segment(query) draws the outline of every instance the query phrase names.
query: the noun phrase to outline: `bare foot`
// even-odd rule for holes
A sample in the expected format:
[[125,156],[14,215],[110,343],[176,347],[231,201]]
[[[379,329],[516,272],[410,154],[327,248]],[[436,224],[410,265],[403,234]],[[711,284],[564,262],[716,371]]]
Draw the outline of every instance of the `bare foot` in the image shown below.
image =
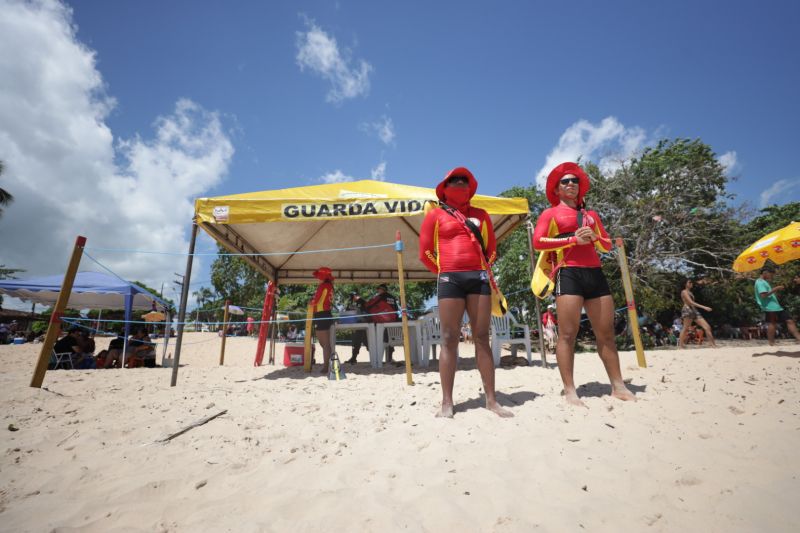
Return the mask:
[[436,413],[435,417],[449,418],[453,418],[454,414],[453,409],[453,404],[446,404],[443,402],[440,410]]
[[487,402],[486,408],[501,417],[506,418],[514,417],[514,415],[511,411],[500,406],[496,401],[492,402]]
[[623,401],[637,401],[637,399],[633,393],[623,385],[621,386],[612,386],[612,396]]
[[565,398],[566,402],[571,405],[587,408],[589,407],[578,397],[577,393],[574,389],[569,392],[562,390],[562,394]]

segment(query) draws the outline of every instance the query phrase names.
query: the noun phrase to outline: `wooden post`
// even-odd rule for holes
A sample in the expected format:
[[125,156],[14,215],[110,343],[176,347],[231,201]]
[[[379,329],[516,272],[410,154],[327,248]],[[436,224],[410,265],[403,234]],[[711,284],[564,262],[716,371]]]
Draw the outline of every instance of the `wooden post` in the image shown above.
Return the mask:
[[305,327],[304,342],[304,368],[305,372],[310,373],[311,371],[312,343],[312,332],[311,332],[313,320],[313,306],[308,304]]
[[629,322],[633,336],[637,356],[637,360],[639,367],[646,368],[646,361],[640,334],[638,323],[638,319],[631,281],[624,245],[622,238],[616,238],[615,240],[618,251],[618,259],[620,266],[628,313]]
[[61,330],[60,319],[68,303],[83,251],[87,238],[78,235],[73,249],[56,303],[52,311],[48,328],[30,384],[30,387],[41,388],[50,359],[52,350]]
[[195,246],[198,228],[197,224],[193,221],[186,269],[183,281],[179,312],[178,318],[177,329],[176,345],[171,378],[171,386],[176,386],[182,344],[182,340],[187,303]]
[[229,316],[229,309],[230,301],[226,299],[225,304],[224,311],[222,335],[222,339],[219,364],[221,367],[224,363],[225,348],[226,344],[227,330],[227,324]]
[[[536,320],[537,331],[539,332],[539,341],[540,355],[543,368],[547,368],[547,363],[545,346],[543,336],[543,327],[541,319],[541,313],[540,309],[539,298],[534,295],[534,305]],[[533,242],[533,227],[531,221],[529,220],[526,225],[528,239],[529,259],[529,264],[531,276],[534,274],[536,266],[536,260],[532,242]]]
[[396,238],[395,249],[397,254],[398,272],[400,293],[401,315],[404,344],[405,363],[406,373],[407,385],[414,385],[412,374],[410,344],[406,300],[404,282],[404,275],[402,255],[403,249],[403,244],[399,229],[396,233]]

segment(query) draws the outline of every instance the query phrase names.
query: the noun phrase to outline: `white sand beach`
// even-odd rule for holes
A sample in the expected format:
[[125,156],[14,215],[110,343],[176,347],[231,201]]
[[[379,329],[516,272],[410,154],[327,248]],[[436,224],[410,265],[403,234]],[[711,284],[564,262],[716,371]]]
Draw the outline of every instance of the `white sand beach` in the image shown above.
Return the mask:
[[[589,409],[569,407],[562,401],[557,368],[521,367],[497,369],[498,398],[516,417],[504,420],[482,409],[481,381],[474,364],[472,345],[461,344],[463,359],[455,381],[456,417],[450,421],[433,417],[441,395],[435,363],[428,369],[415,369],[413,388],[406,385],[402,368],[371,370],[365,351],[342,383],[282,365],[282,345],[278,345],[278,364],[253,367],[256,339],[228,338],[225,367],[218,366],[219,340],[214,334],[192,333],[186,335],[177,387],[170,387],[171,369],[48,371],[42,390],[28,387],[40,345],[0,346],[0,400],[3,416],[0,432],[0,529],[4,531],[445,531],[752,531],[787,532],[800,530],[800,416],[800,345],[787,343],[774,347],[759,344],[647,352],[649,368],[638,369],[634,352],[621,353],[623,372],[640,401],[628,404],[611,398],[602,365],[595,354],[577,354],[576,381]],[[222,409],[228,412],[163,444],[156,441]]]

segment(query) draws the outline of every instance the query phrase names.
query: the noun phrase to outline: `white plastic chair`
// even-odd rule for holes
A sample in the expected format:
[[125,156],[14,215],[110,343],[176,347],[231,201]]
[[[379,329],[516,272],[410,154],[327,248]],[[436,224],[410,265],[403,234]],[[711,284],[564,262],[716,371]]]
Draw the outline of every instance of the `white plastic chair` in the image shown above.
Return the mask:
[[[378,323],[376,324],[377,368],[382,368],[385,350],[385,346],[404,347],[403,331],[401,322],[394,322],[392,323]],[[421,348],[420,337],[417,330],[418,322],[414,321],[408,321],[410,339],[409,342],[412,363],[420,363],[423,356],[419,353]],[[384,330],[387,334],[387,342],[383,340]]]
[[[531,352],[530,329],[528,325],[520,325],[509,312],[505,316],[501,317],[491,316],[491,345],[493,356],[495,366],[499,366],[503,344],[509,344],[513,356],[516,357],[518,344],[525,346],[527,353],[527,358],[529,365],[531,362]],[[513,331],[515,328],[523,330],[524,334],[523,338],[514,338]]]
[[68,364],[70,369],[74,369],[73,359],[72,358],[74,354],[73,352],[56,353],[54,349],[52,352],[51,361],[53,364],[53,369],[66,369]]
[[431,358],[436,361],[436,345],[442,346],[443,342],[441,332],[441,324],[437,314],[431,316],[420,318],[421,330],[421,341],[422,345],[421,360],[421,365],[427,367]]

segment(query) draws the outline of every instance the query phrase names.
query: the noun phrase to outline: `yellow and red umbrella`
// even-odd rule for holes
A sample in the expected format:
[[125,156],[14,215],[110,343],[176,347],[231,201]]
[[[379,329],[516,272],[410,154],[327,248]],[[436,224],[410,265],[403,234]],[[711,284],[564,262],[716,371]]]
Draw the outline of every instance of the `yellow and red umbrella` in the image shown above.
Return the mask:
[[733,269],[738,272],[747,272],[761,268],[768,259],[777,264],[782,264],[795,259],[800,259],[800,222],[793,222],[789,225],[763,237],[749,247],[736,258],[733,265]]

